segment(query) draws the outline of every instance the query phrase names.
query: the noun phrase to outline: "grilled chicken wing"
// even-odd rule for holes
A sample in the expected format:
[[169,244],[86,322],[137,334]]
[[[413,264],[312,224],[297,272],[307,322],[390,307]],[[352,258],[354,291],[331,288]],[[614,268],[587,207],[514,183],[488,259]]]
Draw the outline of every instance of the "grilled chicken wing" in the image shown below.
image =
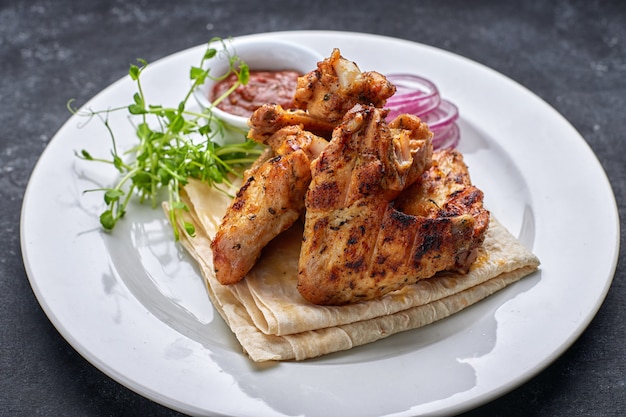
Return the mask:
[[395,93],[395,86],[388,81],[384,76],[376,72],[361,72],[355,63],[342,57],[339,49],[334,49],[330,57],[318,63],[318,68],[300,77],[299,76],[294,102],[297,109],[286,110],[277,104],[268,103],[256,110],[250,118],[249,123],[250,131],[247,137],[260,143],[266,143],[267,138],[283,127],[291,125],[299,125],[304,129],[312,132],[321,137],[330,138],[332,131],[351,108],[357,104],[370,105],[381,107],[385,104],[387,99]]
[[304,130],[312,132],[317,136],[329,138],[336,124],[323,119],[317,118],[312,116],[305,111],[300,109],[292,110],[285,110],[280,105],[268,103],[260,107],[253,113],[248,122],[250,129],[247,137],[259,143],[268,144],[268,140],[279,130],[288,126],[299,126]]
[[305,227],[299,265],[298,289],[305,299],[317,304],[343,304],[376,297],[404,285],[415,268],[404,267],[407,248],[407,240],[401,245],[387,242],[392,238],[397,242],[401,242],[406,222],[401,216],[395,216],[391,202],[407,187],[417,180],[430,163],[432,154],[431,132],[418,118],[406,115],[387,126],[385,122],[386,111],[374,107],[357,105],[345,117],[341,125],[336,129],[328,146],[312,164],[312,180],[306,198]]
[[[306,203],[306,218],[303,245],[300,258],[298,289],[304,298],[316,304],[338,305],[376,298],[424,278],[430,278],[439,271],[467,268],[484,236],[490,215],[482,206],[482,193],[470,185],[467,170],[459,153],[450,151],[436,152],[433,165],[424,172],[419,171],[430,162],[429,141],[413,151],[427,155],[423,160],[416,158],[419,174],[414,184],[404,180],[389,181],[387,173],[403,164],[397,162],[397,153],[379,151],[396,136],[387,134],[378,116],[370,117],[368,122],[358,123],[359,115],[357,111],[352,119],[346,120],[329,146],[313,164],[312,173],[313,177]],[[407,119],[390,124],[407,125]],[[372,150],[371,143],[379,147]]]
[[242,279],[255,264],[264,246],[276,236],[291,226],[299,217],[304,208],[304,198],[311,178],[310,163],[320,152],[319,146],[326,141],[296,126],[288,126],[275,133],[270,142],[276,145],[274,151],[264,154],[263,158],[246,172],[243,185],[229,207],[211,244],[214,267],[218,281],[224,284],[232,284]]
[[334,49],[330,57],[318,63],[318,68],[299,78],[294,99],[294,103],[297,108],[305,110],[313,117],[337,124],[352,107],[357,104],[370,105],[377,107],[383,107],[387,99],[395,93],[396,89],[384,76],[376,72],[361,72],[355,63],[342,57],[339,49]]
[[431,168],[424,173],[419,180],[401,194],[395,201],[395,208],[408,215],[432,218],[451,218],[468,214],[473,217],[474,221],[472,239],[466,251],[459,251],[456,255],[455,265],[448,269],[453,269],[465,273],[476,258],[478,247],[482,244],[489,224],[490,214],[483,206],[483,192],[476,187],[472,185],[468,169],[460,152],[452,149],[447,149],[433,152],[433,160]]

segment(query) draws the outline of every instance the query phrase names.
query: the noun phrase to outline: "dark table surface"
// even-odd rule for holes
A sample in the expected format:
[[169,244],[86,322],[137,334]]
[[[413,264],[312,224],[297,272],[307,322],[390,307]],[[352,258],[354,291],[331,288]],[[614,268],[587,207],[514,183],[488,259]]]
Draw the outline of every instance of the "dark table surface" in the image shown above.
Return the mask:
[[[623,223],[626,201],[626,2],[577,0],[541,1],[341,1],[288,2],[284,1],[84,1],[0,1],[0,8],[0,222],[3,235],[0,241],[0,415],[132,416],[172,416],[178,414],[121,386],[83,359],[54,329],[34,297],[22,263],[20,247],[20,207],[29,176],[43,149],[68,117],[66,102],[70,96],[82,103],[125,74],[129,64],[139,57],[152,61],[206,41],[213,36],[223,37],[282,30],[323,29],[375,33],[416,41],[457,53],[493,68],[529,88],[562,113],[583,136],[602,163],[614,190]],[[626,409],[626,281],[625,250],[621,250],[613,284],[602,307],[588,329],[561,357],[528,382],[500,398],[473,411],[467,416],[618,416]],[[593,221],[594,212],[580,222]],[[622,248],[625,234],[622,226]]]

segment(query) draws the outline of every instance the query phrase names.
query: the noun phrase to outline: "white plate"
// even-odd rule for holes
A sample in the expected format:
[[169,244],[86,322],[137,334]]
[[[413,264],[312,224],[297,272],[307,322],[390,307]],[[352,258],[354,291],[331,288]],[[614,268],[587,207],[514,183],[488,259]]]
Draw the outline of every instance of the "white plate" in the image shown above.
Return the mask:
[[[97,218],[102,206],[100,194],[82,194],[82,190],[113,183],[116,174],[108,167],[78,160],[72,153],[85,147],[95,155],[106,155],[110,145],[106,130],[95,120],[83,127],[85,120],[72,117],[54,137],[35,168],[25,196],[22,217],[22,248],[28,275],[37,298],[54,325],[76,350],[109,376],[146,397],[189,414],[393,416],[463,412],[499,396],[532,377],[563,353],[588,325],[604,299],[615,270],[618,251],[619,224],[614,196],[601,166],[581,136],[557,112],[528,90],[484,66],[447,52],[411,42],[370,35],[335,32],[294,32],[254,35],[303,43],[327,56],[335,46],[364,70],[417,73],[434,80],[445,97],[460,107],[461,145],[475,183],[484,190],[489,209],[542,260],[541,271],[448,319],[362,347],[300,363],[252,364],[241,352],[236,341],[208,300],[198,270],[174,240],[161,211],[138,205],[111,235],[101,232]],[[145,73],[144,88],[153,103],[177,105],[188,85],[188,68],[198,62],[204,49],[201,45],[153,63]],[[96,110],[131,103],[134,86],[128,77],[108,87],[86,105]],[[122,146],[133,143],[132,127],[121,114],[110,118]]]

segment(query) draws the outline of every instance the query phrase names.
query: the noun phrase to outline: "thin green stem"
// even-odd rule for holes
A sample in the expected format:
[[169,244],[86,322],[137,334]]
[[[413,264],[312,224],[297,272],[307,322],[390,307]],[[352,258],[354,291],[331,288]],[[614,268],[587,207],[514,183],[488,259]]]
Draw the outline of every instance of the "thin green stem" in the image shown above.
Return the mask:
[[[211,140],[224,132],[224,124],[208,110],[201,112],[185,109],[195,88],[209,76],[209,69],[202,69],[206,58],[215,55],[215,50],[207,50],[201,61],[201,67],[193,68],[191,72],[194,81],[176,108],[150,104],[146,102],[141,76],[148,64],[140,59],[141,66],[132,65],[128,73],[136,83],[137,92],[133,97],[134,103],[129,106],[99,111],[81,112],[73,108],[71,99],[67,105],[72,114],[89,117],[98,116],[103,123],[111,139],[112,144],[111,159],[93,157],[85,151],[75,154],[85,160],[103,162],[114,165],[121,173],[121,177],[113,187],[98,189],[104,192],[107,209],[101,214],[101,222],[106,229],[111,229],[124,214],[132,196],[138,196],[140,203],[149,198],[153,207],[157,206],[161,188],[168,188],[169,214],[176,240],[180,238],[179,227],[181,223],[189,234],[194,226],[182,221],[177,210],[186,209],[180,197],[180,189],[190,177],[201,179],[228,195],[220,184],[232,187],[229,177],[242,175],[242,170],[254,160],[262,151],[249,141],[221,146]],[[127,111],[139,141],[123,154],[126,162],[120,157],[113,128],[109,122],[109,115],[114,111]],[[230,71],[237,74],[238,82],[225,94],[218,99],[222,100],[242,83],[246,82],[247,66],[235,57],[228,55],[231,67]],[[139,124],[133,123],[134,117],[139,117]],[[204,139],[198,144],[198,138]],[[239,70],[234,67],[239,64]]]

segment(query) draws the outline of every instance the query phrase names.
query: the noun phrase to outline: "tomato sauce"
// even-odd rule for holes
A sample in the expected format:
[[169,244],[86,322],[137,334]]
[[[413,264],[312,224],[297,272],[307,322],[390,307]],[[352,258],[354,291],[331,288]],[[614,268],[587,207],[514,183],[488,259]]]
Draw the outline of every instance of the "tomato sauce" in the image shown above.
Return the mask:
[[[229,113],[240,116],[248,117],[258,108],[267,103],[279,104],[286,109],[294,107],[293,102],[293,98],[297,84],[297,78],[301,75],[297,72],[293,71],[251,71],[248,83],[238,87],[225,99],[217,105],[218,108]],[[235,83],[237,79],[235,74],[231,74],[229,77],[215,84],[213,88],[211,101],[220,96],[230,88]]]

